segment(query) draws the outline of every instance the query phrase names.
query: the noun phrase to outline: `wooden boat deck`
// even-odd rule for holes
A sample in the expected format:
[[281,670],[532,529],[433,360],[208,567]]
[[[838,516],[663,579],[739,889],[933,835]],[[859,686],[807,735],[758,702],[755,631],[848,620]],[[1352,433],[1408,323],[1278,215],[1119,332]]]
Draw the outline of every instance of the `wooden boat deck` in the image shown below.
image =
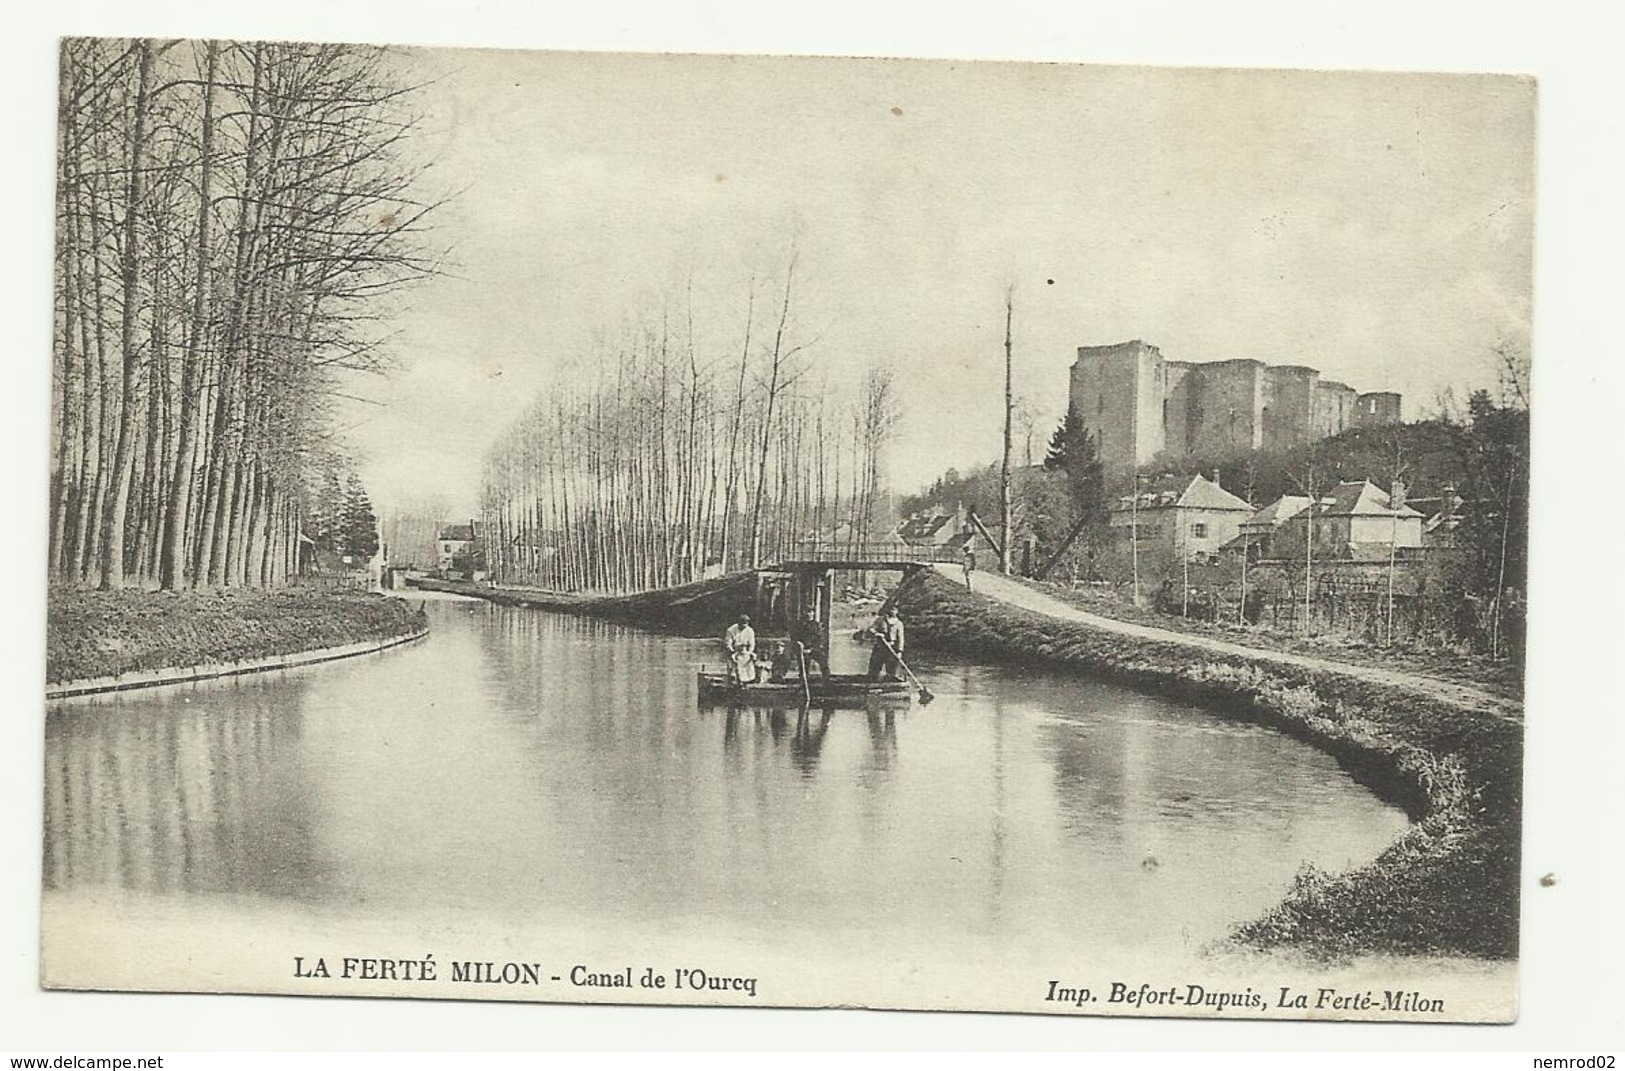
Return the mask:
[[905,681],[889,680],[875,681],[858,674],[832,674],[827,680],[815,674],[807,680],[805,691],[800,677],[740,685],[724,673],[703,671],[698,674],[698,695],[701,704],[754,703],[798,705],[809,699],[813,705],[851,704],[862,705],[872,701],[907,702],[912,698],[912,689]]

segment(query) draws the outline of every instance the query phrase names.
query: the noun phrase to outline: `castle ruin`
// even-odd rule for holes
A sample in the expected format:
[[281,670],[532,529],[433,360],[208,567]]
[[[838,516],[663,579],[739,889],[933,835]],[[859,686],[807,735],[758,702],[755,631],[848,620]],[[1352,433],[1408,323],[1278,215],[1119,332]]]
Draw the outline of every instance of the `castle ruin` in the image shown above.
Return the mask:
[[1100,459],[1108,470],[1122,471],[1152,462],[1160,454],[1219,456],[1249,449],[1289,447],[1337,434],[1353,426],[1398,423],[1401,397],[1395,392],[1357,393],[1351,386],[1321,377],[1319,370],[1300,365],[1269,365],[1249,358],[1200,363],[1165,359],[1156,346],[1137,340],[1107,346],[1081,346],[1071,372],[1070,399],[1090,432],[1096,436]]

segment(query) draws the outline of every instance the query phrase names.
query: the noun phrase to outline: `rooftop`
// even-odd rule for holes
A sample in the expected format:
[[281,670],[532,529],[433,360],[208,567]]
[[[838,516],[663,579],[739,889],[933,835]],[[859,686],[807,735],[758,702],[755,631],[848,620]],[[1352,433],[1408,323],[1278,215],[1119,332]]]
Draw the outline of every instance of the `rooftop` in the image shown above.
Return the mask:
[[1305,509],[1311,500],[1306,496],[1284,495],[1246,519],[1242,524],[1247,527],[1276,526]]
[[[1183,485],[1164,482],[1138,494],[1138,509],[1178,508],[1241,511],[1251,512],[1253,507],[1245,501],[1225,490],[1218,484],[1200,475],[1196,475]],[[1134,508],[1133,496],[1125,495],[1118,500],[1116,510],[1123,511]]]
[[1324,498],[1319,513],[1323,516],[1379,516],[1422,517],[1418,511],[1403,505],[1397,510],[1390,508],[1390,495],[1368,480],[1358,481],[1347,481],[1340,483]]

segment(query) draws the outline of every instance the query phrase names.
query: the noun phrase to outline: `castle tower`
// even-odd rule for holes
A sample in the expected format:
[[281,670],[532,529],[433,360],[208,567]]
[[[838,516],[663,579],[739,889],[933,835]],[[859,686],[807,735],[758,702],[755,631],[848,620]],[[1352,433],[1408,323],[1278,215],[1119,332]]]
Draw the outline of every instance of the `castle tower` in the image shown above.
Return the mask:
[[1071,370],[1070,401],[1076,408],[1086,429],[1096,438],[1100,458],[1107,472],[1122,472],[1150,462],[1164,448],[1166,431],[1164,359],[1157,348],[1138,339],[1113,345],[1078,347],[1078,358]]
[[1357,426],[1365,426],[1395,424],[1401,422],[1401,395],[1396,392],[1371,392],[1359,394],[1354,405],[1352,423]]
[[1188,431],[1184,452],[1216,456],[1258,448],[1263,442],[1263,416],[1266,368],[1260,361],[1249,359],[1231,359],[1194,365],[1187,419]]
[[1349,428],[1353,422],[1357,395],[1353,388],[1337,381],[1322,379],[1316,387],[1314,418],[1314,429],[1316,438],[1323,438],[1337,435]]
[[1319,370],[1305,366],[1282,365],[1266,367],[1265,372],[1263,408],[1261,414],[1263,425],[1262,445],[1267,449],[1300,445],[1315,440],[1315,404],[1319,382]]

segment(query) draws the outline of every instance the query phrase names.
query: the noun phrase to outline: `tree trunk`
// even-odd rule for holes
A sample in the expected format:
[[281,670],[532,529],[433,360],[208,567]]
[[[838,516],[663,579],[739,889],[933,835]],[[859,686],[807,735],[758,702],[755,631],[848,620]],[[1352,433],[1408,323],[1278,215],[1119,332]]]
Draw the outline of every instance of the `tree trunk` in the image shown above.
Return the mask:
[[149,107],[149,88],[152,52],[149,43],[141,39],[134,44],[137,54],[137,83],[126,197],[121,274],[123,293],[120,333],[122,372],[120,411],[111,500],[104,523],[101,588],[122,588],[125,577],[124,552],[126,517],[134,468],[139,352],[135,340],[139,286],[139,220],[143,205],[145,164],[143,157]]
[[1000,570],[1007,576],[1012,570],[1012,542],[1013,526],[1011,486],[1013,399],[1012,345],[1013,286],[1006,291],[1006,328],[1004,341],[1005,361],[1003,444],[1000,481]]
[[182,361],[180,383],[179,444],[171,479],[171,493],[165,508],[159,576],[161,588],[174,590],[187,585],[185,543],[186,528],[190,517],[192,491],[196,477],[201,348],[209,313],[208,288],[212,210],[211,200],[214,134],[214,88],[218,59],[218,45],[212,41],[206,44],[199,171],[199,198],[194,255],[193,289],[186,348]]

